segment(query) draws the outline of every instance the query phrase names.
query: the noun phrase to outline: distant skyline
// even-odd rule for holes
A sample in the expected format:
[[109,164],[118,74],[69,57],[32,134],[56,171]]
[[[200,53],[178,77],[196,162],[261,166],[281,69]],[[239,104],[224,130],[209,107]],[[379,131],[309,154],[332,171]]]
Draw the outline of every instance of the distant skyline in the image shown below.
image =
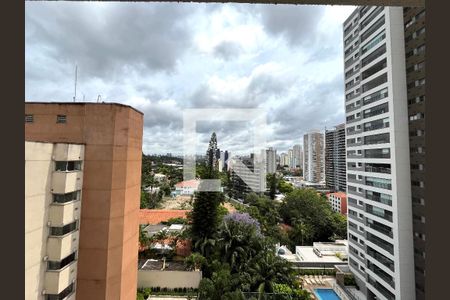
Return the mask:
[[[296,144],[302,144],[303,135],[314,129],[323,130],[345,122],[342,23],[353,12],[354,6],[277,5],[180,3],[25,2],[25,87],[26,101],[71,101],[74,93],[74,76],[76,64],[78,68],[77,101],[96,102],[99,94],[102,101],[128,104],[144,112],[143,152],[147,154],[165,154],[182,155],[182,110],[186,108],[265,108],[268,116],[267,146],[276,148],[278,153],[285,152]],[[250,136],[252,128],[244,122],[204,122],[197,125],[199,136],[198,154],[203,154],[213,130],[217,133],[220,148],[236,154],[248,154],[252,146]]]

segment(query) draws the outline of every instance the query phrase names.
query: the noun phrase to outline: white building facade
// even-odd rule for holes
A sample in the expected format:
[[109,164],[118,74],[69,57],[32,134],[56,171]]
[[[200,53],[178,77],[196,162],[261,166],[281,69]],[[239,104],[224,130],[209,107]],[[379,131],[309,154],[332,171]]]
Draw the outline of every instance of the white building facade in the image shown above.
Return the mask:
[[407,104],[403,12],[402,7],[358,7],[344,23],[344,51],[346,115],[347,172],[349,266],[366,295],[367,299],[415,300],[412,219]]
[[304,135],[303,140],[304,144],[303,149],[304,150],[303,167],[304,180],[313,183],[321,183],[325,181],[325,174],[324,141],[324,134],[319,131],[313,131]]

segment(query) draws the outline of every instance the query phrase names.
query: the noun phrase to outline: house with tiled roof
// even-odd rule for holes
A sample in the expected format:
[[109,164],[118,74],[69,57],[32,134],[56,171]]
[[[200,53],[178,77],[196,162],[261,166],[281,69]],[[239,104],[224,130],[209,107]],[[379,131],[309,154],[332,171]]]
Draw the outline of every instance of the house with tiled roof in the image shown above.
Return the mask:
[[175,185],[175,189],[174,194],[177,195],[193,195],[198,189],[199,183],[200,185],[200,180],[196,179],[192,179],[194,180],[189,180],[180,182],[176,184]]
[[191,212],[189,211],[191,210],[166,210],[146,209],[140,209],[139,214],[139,222],[141,225],[145,225],[149,224],[154,225],[160,224],[161,222],[165,222],[173,218],[187,218],[187,213]]

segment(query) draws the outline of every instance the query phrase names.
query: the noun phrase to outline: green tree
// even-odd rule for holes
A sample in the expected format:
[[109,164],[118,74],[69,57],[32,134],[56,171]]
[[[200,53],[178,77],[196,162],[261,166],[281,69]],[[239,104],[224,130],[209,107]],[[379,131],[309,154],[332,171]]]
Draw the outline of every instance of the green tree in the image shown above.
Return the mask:
[[277,175],[274,173],[270,173],[266,175],[266,179],[267,185],[269,188],[269,196],[272,200],[275,199],[275,195],[277,191],[279,177],[278,179]]
[[[224,195],[220,192],[205,192],[201,191],[196,194],[192,212],[192,232],[195,246],[199,240],[206,240],[211,239],[217,230],[218,226],[218,207],[224,200]],[[215,167],[214,167],[217,162],[215,155],[217,148],[217,142],[215,133],[212,133],[207,153],[208,155],[204,173],[202,179],[218,179],[218,173]],[[204,183],[202,182],[199,187],[200,191]]]
[[282,179],[280,179],[278,183],[278,189],[280,193],[286,194],[292,192],[294,188],[293,187],[291,184]]
[[188,270],[200,270],[202,266],[206,264],[207,262],[206,258],[200,254],[195,252],[190,255],[191,256],[186,257],[184,261],[186,266]]
[[[302,241],[306,245],[311,245],[313,241],[330,241],[334,234],[346,237],[345,219],[331,209],[330,204],[313,189],[296,189],[287,195],[280,207],[280,214],[284,222],[294,227],[292,234]],[[297,223],[297,229],[294,228]]]

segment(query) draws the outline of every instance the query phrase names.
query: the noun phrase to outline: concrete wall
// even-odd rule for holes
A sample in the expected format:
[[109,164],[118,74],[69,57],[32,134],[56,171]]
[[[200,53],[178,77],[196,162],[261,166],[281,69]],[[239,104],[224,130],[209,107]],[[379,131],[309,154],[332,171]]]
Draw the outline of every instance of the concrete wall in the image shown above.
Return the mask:
[[166,287],[171,289],[176,288],[184,287],[189,288],[198,288],[200,282],[202,278],[202,271],[171,271],[149,270],[138,270],[138,288],[155,287]]
[[[80,239],[78,260],[77,299],[86,300],[111,299],[132,300],[136,299],[138,242],[138,216],[140,197],[140,184],[142,149],[143,114],[126,105],[108,103],[25,103],[25,113],[34,115],[34,123],[25,123],[25,139],[31,141],[42,141],[80,143],[85,144],[85,157],[83,175],[83,204],[81,208]],[[57,114],[67,116],[67,123],[56,123]],[[74,153],[68,149],[68,153]]]

